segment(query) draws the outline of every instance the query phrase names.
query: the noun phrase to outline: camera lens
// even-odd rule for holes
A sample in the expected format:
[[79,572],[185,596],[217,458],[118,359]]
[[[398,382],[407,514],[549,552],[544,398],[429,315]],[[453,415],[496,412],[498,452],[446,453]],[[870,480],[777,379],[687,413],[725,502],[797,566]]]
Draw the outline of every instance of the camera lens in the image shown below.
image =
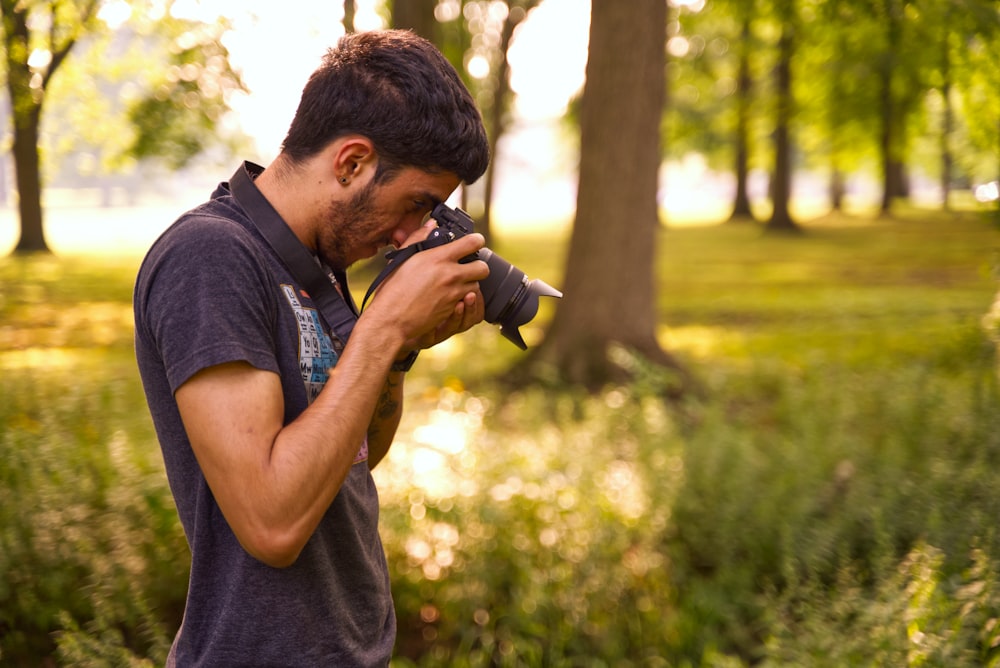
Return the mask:
[[562,293],[539,279],[529,280],[524,273],[488,248],[482,248],[478,253],[478,259],[487,263],[490,271],[489,276],[479,283],[485,302],[485,321],[494,324],[499,324],[502,335],[523,350],[528,349],[518,328],[533,319],[538,309],[538,297],[543,296],[562,297]]

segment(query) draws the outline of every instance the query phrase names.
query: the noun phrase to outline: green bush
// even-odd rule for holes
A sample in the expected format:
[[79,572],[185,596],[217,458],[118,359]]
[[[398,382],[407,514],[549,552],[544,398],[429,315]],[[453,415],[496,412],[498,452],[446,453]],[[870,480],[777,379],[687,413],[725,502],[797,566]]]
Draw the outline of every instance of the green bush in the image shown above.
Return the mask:
[[139,631],[166,622],[175,624],[186,589],[187,550],[163,475],[155,460],[158,455],[144,416],[145,406],[134,382],[108,378],[102,371],[77,362],[45,379],[9,372],[4,374],[0,442],[0,573],[0,622],[3,659],[13,665],[36,665],[39,657],[50,655],[60,631],[77,626],[90,629],[95,623],[116,630],[132,648],[145,653],[157,647]]
[[[807,665],[806,652],[829,657],[828,665],[882,664],[887,638],[903,638],[893,650],[907,651],[907,614],[916,614],[906,592],[920,574],[942,582],[923,612],[940,646],[926,650],[928,665],[976,665],[988,646],[972,632],[951,636],[946,629],[977,619],[982,634],[999,611],[994,593],[979,598],[974,611],[960,597],[994,577],[992,561],[1000,554],[990,519],[1000,516],[1000,472],[992,464],[1000,453],[1000,399],[992,374],[974,371],[952,378],[918,369],[839,379],[833,367],[799,378],[760,368],[716,379],[707,399],[673,406],[631,387],[612,388],[596,399],[531,390],[504,398],[484,420],[482,397],[446,390],[424,414],[437,415],[465,438],[463,447],[434,448],[449,441],[447,428],[395,444],[383,484],[385,534],[401,613],[400,653],[421,665],[720,665],[733,661]],[[810,614],[810,607],[858,608],[843,618]],[[839,654],[810,643],[850,635]],[[912,564],[933,553],[929,576]],[[971,572],[967,561],[973,550],[979,560]]]
[[[130,285],[134,269],[110,263],[93,263],[42,258],[18,258],[0,263],[0,313],[4,324],[0,332],[0,664],[15,666],[37,666],[63,643],[65,665],[127,665],[113,659],[109,637],[116,635],[122,648],[161,663],[182,610],[186,589],[188,553],[166,481],[131,351]],[[73,647],[98,630],[106,660],[93,653],[87,660]]]

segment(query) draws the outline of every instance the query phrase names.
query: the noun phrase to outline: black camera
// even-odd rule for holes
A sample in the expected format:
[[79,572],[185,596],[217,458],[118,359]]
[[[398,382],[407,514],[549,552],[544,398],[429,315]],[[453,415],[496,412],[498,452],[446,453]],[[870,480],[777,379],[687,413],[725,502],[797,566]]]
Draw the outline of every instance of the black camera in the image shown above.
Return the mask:
[[[499,325],[502,335],[523,350],[528,349],[518,328],[533,319],[538,309],[538,299],[541,295],[562,298],[562,293],[539,279],[529,280],[523,271],[512,265],[489,249],[484,247],[475,254],[462,258],[463,262],[482,260],[489,266],[489,277],[480,282],[480,289],[485,301],[485,321]],[[425,249],[439,246],[473,232],[474,222],[465,211],[440,203],[432,210],[431,217],[439,224],[420,245]]]

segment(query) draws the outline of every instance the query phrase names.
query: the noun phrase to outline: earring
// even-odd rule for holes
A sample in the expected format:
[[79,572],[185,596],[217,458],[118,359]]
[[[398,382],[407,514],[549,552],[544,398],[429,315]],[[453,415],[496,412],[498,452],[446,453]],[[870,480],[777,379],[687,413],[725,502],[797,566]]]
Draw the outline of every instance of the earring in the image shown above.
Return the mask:
[[346,177],[341,177],[340,176],[339,181],[342,185],[346,185],[348,182],[348,178]]

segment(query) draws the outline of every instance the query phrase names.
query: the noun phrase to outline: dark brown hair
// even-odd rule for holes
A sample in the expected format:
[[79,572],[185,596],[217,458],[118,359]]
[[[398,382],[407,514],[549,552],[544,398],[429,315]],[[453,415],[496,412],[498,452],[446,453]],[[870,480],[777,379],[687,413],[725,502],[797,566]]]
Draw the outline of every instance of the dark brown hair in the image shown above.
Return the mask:
[[485,172],[489,159],[489,149],[480,114],[464,84],[453,67],[431,43],[409,31],[385,30],[349,34],[340,39],[337,46],[328,50],[319,68],[312,74],[303,91],[299,105],[282,147],[283,152],[295,163],[316,154],[332,141],[347,134],[361,134],[373,142],[379,158],[377,180],[385,179],[402,166],[422,168],[428,171],[450,171],[467,183],[472,183]]

